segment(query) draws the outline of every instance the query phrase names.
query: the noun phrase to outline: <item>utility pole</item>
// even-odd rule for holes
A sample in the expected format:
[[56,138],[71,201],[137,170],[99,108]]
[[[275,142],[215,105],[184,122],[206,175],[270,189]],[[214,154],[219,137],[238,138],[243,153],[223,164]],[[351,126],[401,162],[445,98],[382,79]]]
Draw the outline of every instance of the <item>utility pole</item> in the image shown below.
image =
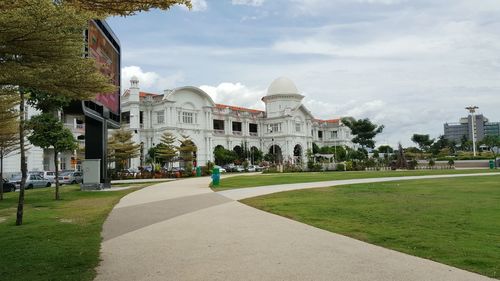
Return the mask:
[[476,131],[475,127],[476,125],[475,117],[475,113],[478,108],[477,106],[469,106],[464,109],[468,110],[471,115],[472,129],[472,133],[473,151],[473,156],[476,157]]

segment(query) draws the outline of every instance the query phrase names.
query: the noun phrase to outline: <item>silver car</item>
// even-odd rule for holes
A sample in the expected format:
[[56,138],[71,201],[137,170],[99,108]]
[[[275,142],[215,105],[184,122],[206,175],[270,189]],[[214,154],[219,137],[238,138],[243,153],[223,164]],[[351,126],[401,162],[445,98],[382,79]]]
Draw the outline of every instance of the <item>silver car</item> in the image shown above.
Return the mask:
[[82,172],[74,171],[70,171],[68,172],[63,172],[59,175],[58,179],[60,184],[73,184],[82,183],[83,181],[83,176]]
[[36,172],[30,172],[30,174],[37,174],[53,183],[55,182],[55,172],[51,171],[38,171],[40,172],[34,171]]
[[[28,174],[27,176],[26,183],[25,185],[26,189],[30,189],[42,187],[50,187],[52,184],[50,180],[45,179],[39,175],[37,174]],[[15,182],[16,188],[20,188],[21,179],[21,175],[15,175],[11,180],[11,182]]]

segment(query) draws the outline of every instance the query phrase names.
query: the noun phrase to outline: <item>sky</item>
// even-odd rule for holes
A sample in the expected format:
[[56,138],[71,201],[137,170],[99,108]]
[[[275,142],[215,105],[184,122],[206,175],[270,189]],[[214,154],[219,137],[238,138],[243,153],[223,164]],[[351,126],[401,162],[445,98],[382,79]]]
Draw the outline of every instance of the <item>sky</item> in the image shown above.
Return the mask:
[[410,145],[413,133],[423,133],[436,137],[443,133],[443,122],[457,122],[460,117],[467,115],[465,106],[474,105],[491,121],[500,121],[500,0],[468,0],[193,0],[192,10],[179,6],[167,11],[142,12],[134,16],[109,18],[108,22],[121,41],[122,51],[122,88],[128,88],[130,79],[134,74],[139,78],[141,91],[161,93],[165,90],[187,85],[201,87],[218,103],[263,109],[262,97],[273,80],[281,76],[290,78],[305,97],[304,103],[316,118],[327,119],[349,116],[369,119],[385,126],[384,132],[377,137],[377,144]]

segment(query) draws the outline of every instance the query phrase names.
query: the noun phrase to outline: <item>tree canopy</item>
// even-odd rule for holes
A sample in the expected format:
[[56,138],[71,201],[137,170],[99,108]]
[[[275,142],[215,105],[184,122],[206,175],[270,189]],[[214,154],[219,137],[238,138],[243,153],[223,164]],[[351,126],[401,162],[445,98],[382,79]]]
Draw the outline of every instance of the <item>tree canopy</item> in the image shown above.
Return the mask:
[[24,187],[27,175],[26,155],[24,149],[24,120],[23,116],[25,95],[31,91],[38,91],[65,98],[80,100],[93,99],[97,93],[110,93],[116,90],[109,78],[101,73],[96,62],[85,54],[83,35],[88,26],[90,20],[103,18],[114,15],[131,15],[139,11],[146,11],[154,8],[167,9],[176,4],[183,4],[191,8],[190,0],[125,0],[121,1],[111,0],[5,0],[0,2],[0,91],[8,90],[12,95],[18,94],[20,99],[19,111],[20,115],[19,131],[21,168],[22,176],[19,197],[16,224],[21,226],[23,217]]
[[[5,95],[0,95],[0,163],[0,179],[3,179],[3,158],[19,149],[19,134],[18,132],[19,128],[18,115],[15,109],[17,104],[17,100],[13,96]],[[3,200],[3,181],[0,180],[0,200]]]
[[224,165],[232,163],[236,160],[238,156],[234,150],[228,150],[221,146],[217,146],[214,150],[214,155],[215,163],[218,165]]
[[32,131],[28,138],[31,143],[42,148],[47,149],[52,147],[54,151],[55,179],[55,199],[60,200],[59,187],[59,168],[58,153],[61,152],[75,150],[78,146],[72,133],[69,129],[64,127],[63,123],[56,118],[53,114],[47,113],[43,113],[39,115],[34,116],[28,121],[28,126]]
[[434,139],[430,139],[430,136],[427,134],[414,134],[411,139],[412,141],[418,145],[421,151],[427,152],[432,144],[434,143]]
[[498,153],[500,149],[500,136],[497,136],[489,135],[485,137],[484,137],[482,141],[482,144],[486,145],[493,154],[495,159],[495,167],[497,166],[496,159],[498,155]]
[[371,122],[368,118],[362,119],[357,120],[353,118],[343,118],[341,122],[351,129],[351,132],[355,137],[351,140],[355,143],[360,144],[364,148],[366,147],[373,148],[375,147],[375,143],[374,139],[376,135],[382,132],[384,128],[384,125],[377,125]]
[[52,0],[21,0],[22,5],[6,6],[0,13],[0,63],[0,86],[17,86],[78,99],[90,99],[97,93],[113,92],[114,88],[106,77],[99,72],[93,59],[84,58],[83,47],[84,42],[82,35],[88,26],[88,22],[92,17],[91,13],[79,11],[71,7],[54,5]]
[[169,132],[165,132],[162,136],[160,145],[158,148],[157,152],[157,156],[167,163],[167,168],[168,168],[173,160],[177,155],[177,152],[179,148],[175,145],[176,139],[173,134]]
[[44,113],[31,117],[28,123],[28,127],[33,131],[28,137],[28,139],[32,144],[42,148],[53,148],[57,152],[69,151],[74,150],[78,147],[75,139],[72,133],[69,129],[64,127],[63,123],[51,114],[47,113]]
[[395,152],[394,151],[394,150],[391,146],[387,145],[383,145],[379,146],[377,150],[381,153],[387,154]]
[[58,0],[57,2],[64,4],[68,4],[82,10],[92,11],[99,16],[107,16],[114,15],[127,16],[136,14],[137,12],[146,11],[153,9],[158,9],[167,10],[176,5],[184,5],[189,8],[192,8],[191,1],[189,0],[128,0],[124,1],[108,0]]
[[114,131],[108,141],[108,155],[110,162],[115,162],[115,168],[119,171],[123,170],[127,165],[128,160],[132,158],[138,157],[140,153],[140,145],[133,142],[132,137],[132,132],[123,129],[119,129]]

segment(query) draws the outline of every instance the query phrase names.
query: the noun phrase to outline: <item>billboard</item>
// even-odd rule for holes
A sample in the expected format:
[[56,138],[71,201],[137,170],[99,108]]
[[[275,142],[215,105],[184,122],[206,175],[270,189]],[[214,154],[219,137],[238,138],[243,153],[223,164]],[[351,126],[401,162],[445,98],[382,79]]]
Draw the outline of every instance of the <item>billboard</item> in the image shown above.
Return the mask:
[[88,55],[95,59],[101,72],[111,80],[112,84],[116,86],[116,90],[111,93],[98,93],[94,101],[107,108],[110,112],[119,115],[120,109],[120,52],[118,43],[113,38],[113,37],[102,23],[97,21],[90,21],[89,24],[87,39],[88,45]]

